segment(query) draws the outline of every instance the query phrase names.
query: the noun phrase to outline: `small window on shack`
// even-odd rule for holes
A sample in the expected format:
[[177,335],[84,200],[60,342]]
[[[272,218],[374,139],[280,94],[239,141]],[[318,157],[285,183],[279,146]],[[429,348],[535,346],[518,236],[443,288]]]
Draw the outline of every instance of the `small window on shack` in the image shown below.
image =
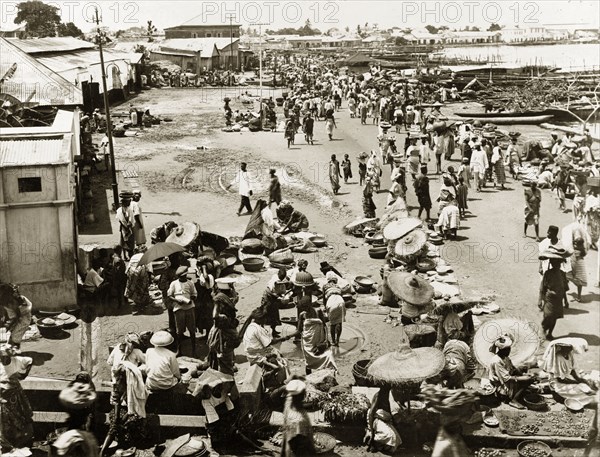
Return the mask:
[[18,178],[18,189],[19,193],[38,192],[42,192],[41,177],[27,177],[25,178]]

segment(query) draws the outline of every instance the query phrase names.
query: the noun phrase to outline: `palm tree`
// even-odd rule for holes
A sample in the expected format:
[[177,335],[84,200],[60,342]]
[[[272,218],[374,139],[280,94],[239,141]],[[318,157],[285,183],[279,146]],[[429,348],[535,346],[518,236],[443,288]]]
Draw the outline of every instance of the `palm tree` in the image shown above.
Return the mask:
[[147,22],[147,28],[148,42],[153,42],[154,40],[153,35],[157,33],[157,28],[153,25],[151,20],[150,20],[148,21]]

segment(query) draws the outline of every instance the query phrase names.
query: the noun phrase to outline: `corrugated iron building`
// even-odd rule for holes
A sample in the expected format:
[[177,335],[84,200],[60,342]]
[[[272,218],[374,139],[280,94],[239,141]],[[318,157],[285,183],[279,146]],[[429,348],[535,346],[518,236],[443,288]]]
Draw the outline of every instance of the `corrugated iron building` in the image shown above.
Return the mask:
[[239,39],[219,38],[191,38],[189,39],[174,39],[166,40],[160,43],[154,48],[150,50],[150,59],[152,62],[168,60],[170,62],[180,66],[183,71],[188,71],[194,73],[199,73],[205,70],[211,70],[219,68],[224,69],[229,69],[230,64],[233,68],[238,69],[241,62],[239,55]]
[[83,104],[82,90],[69,81],[32,57],[13,44],[21,40],[7,40],[0,37],[0,73],[5,79],[1,84],[1,92],[12,96],[21,102],[36,106],[73,106]]
[[[37,62],[71,83],[83,93],[83,103],[87,112],[104,104],[101,95],[103,93],[102,80],[102,71],[99,52],[94,44],[86,41],[70,37],[51,37],[31,39],[12,39],[7,41],[37,61]],[[141,89],[141,62],[143,55],[139,53],[129,53],[108,49],[104,49],[105,68],[110,102],[119,101],[128,97],[130,93]]]
[[73,308],[77,302],[77,282],[75,257],[77,252],[77,231],[75,215],[76,197],[74,167],[74,157],[79,154],[79,113],[77,109],[73,112],[59,111],[51,127],[0,128],[0,281],[15,283],[32,302],[35,310],[60,311]]

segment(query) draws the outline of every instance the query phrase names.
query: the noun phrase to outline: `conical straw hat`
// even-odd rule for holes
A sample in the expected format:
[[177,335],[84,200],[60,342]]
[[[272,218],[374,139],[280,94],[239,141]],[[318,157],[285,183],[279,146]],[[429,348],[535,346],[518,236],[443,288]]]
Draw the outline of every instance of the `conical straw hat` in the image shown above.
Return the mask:
[[415,229],[397,241],[395,248],[395,254],[399,256],[405,256],[414,254],[420,251],[424,247],[427,240],[427,235],[424,231],[419,229]]
[[391,222],[385,226],[383,232],[385,239],[390,240],[395,240],[399,239],[416,228],[421,227],[423,222],[419,219],[411,217],[407,217]]
[[387,279],[388,284],[393,293],[399,298],[412,305],[427,305],[431,300],[433,298],[434,292],[433,288],[429,282],[413,274],[399,271],[395,271],[390,273]]
[[400,346],[397,351],[386,354],[375,360],[368,368],[368,374],[375,384],[394,385],[419,382],[437,375],[441,372],[445,365],[445,359],[443,354],[440,350],[429,347],[411,349],[408,342],[408,338],[402,328],[401,333]]
[[536,352],[539,346],[540,341],[534,325],[527,321],[513,318],[506,318],[487,321],[482,324],[477,331],[474,337],[473,346],[473,352],[479,363],[485,367],[489,367],[495,354],[490,350],[499,336],[508,335],[512,341],[511,351],[509,356],[514,365],[518,365],[523,363],[532,357]]
[[176,243],[182,246],[186,247],[190,245],[197,240],[200,233],[200,227],[197,223],[191,222],[187,222],[178,225],[171,233],[167,238],[166,242]]

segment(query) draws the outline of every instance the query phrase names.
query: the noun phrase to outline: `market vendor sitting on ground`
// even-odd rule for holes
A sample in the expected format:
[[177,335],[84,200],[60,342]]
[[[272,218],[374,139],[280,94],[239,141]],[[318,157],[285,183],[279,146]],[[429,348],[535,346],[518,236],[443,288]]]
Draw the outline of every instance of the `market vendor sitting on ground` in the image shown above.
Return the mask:
[[0,327],[6,327],[10,334],[8,341],[9,345],[19,348],[32,319],[32,303],[24,296],[19,293],[18,285],[6,283],[0,285]]
[[280,222],[281,229],[279,230],[282,234],[290,232],[295,233],[308,229],[309,225],[309,221],[305,215],[299,211],[295,209],[289,201],[283,200],[276,210],[276,215]]
[[248,361],[252,364],[256,364],[267,369],[277,370],[281,367],[276,363],[278,359],[281,359],[279,352],[274,347],[274,345],[292,338],[294,334],[283,337],[274,338],[266,327],[268,319],[267,313],[262,307],[253,311],[249,318],[251,321],[243,333],[243,340]]
[[154,348],[148,349],[146,353],[146,374],[147,372],[146,386],[150,393],[154,393],[173,389],[186,391],[186,387],[180,383],[181,379],[181,372],[176,358],[176,354],[166,347],[173,344],[174,340],[173,336],[169,333],[165,331],[159,331],[154,333],[150,341]]
[[511,348],[514,338],[510,335],[505,334],[498,337],[490,348],[490,352],[495,353],[489,368],[489,378],[492,385],[497,388],[498,392],[509,400],[509,405],[517,409],[525,409],[525,407],[521,402],[523,396],[527,388],[533,383],[534,379],[531,375],[522,373],[523,371],[514,366],[510,357]]
[[111,373],[114,383],[115,379],[115,372],[122,361],[131,363],[136,366],[140,367],[145,364],[146,357],[140,348],[141,344],[139,335],[135,333],[128,333],[122,342],[116,345],[110,354],[107,360],[107,364],[111,366]]
[[584,354],[588,349],[588,343],[584,338],[568,337],[557,339],[549,343],[544,353],[540,368],[549,375],[550,379],[560,384],[586,384],[595,389],[594,383],[587,379],[583,378],[577,368],[575,361],[575,354]]
[[86,274],[83,285],[83,289],[88,293],[99,300],[99,304],[106,304],[110,291],[110,285],[101,275],[102,270],[101,266],[102,266],[100,259],[94,259],[89,270]]

